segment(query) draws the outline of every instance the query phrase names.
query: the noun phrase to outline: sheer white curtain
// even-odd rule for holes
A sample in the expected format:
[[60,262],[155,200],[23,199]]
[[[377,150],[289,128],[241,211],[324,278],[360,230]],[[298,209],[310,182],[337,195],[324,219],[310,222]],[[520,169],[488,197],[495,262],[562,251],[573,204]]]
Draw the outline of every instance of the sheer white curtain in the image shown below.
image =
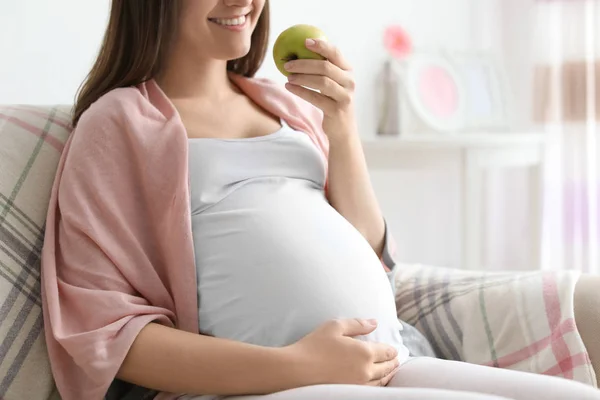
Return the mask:
[[585,272],[600,273],[600,62],[600,0],[540,0],[535,2],[534,48],[534,75],[533,106],[535,123],[544,128],[550,138],[545,181],[542,257],[542,268],[547,269],[573,269]]

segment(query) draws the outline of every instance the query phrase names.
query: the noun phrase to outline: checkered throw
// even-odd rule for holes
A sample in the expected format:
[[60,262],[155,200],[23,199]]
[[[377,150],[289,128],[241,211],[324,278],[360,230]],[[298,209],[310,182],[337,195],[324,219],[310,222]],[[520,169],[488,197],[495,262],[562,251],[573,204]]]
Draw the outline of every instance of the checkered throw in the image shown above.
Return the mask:
[[44,338],[40,290],[40,256],[43,240],[43,233],[50,193],[61,152],[69,133],[69,109],[65,107],[37,107],[21,106],[17,107],[1,106],[0,111],[0,399],[8,400],[39,399],[50,399],[55,390],[49,365]]
[[418,265],[399,265],[395,277],[397,292],[396,300],[399,317],[419,330],[430,342],[438,357],[489,366],[563,377],[596,386],[596,377],[584,344],[576,328],[574,316],[574,291],[579,275],[575,272],[550,273],[541,271],[520,273],[491,273],[471,272]]

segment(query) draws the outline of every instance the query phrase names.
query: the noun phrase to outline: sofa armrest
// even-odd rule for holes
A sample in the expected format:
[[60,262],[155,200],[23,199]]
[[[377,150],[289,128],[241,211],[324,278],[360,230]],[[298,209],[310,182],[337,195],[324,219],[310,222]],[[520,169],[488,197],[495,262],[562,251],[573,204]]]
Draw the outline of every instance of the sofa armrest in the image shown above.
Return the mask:
[[596,377],[585,346],[575,324],[574,291],[580,275],[575,272],[550,273],[541,271],[527,272],[490,272],[466,271],[421,265],[397,265],[394,276],[398,314],[400,319],[416,327],[430,342],[438,357],[503,368],[560,376],[596,386]]
[[575,290],[574,301],[575,317],[578,329],[587,350],[597,378],[600,376],[600,335],[598,334],[600,331],[600,276],[582,275],[577,284]]

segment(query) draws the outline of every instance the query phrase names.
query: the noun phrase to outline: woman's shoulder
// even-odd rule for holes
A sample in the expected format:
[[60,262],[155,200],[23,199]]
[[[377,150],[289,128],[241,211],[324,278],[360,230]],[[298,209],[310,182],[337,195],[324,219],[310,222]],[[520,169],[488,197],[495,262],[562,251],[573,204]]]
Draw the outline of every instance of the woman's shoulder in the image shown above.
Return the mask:
[[70,137],[69,144],[66,148],[70,165],[86,166],[84,168],[100,168],[109,169],[123,166],[125,162],[138,162],[130,155],[135,153],[141,155],[141,159],[151,156],[164,156],[164,152],[157,151],[152,139],[160,136],[151,134],[164,126],[165,117],[152,102],[151,98],[145,90],[145,85],[141,85],[114,89],[108,92],[92,103],[82,114]]
[[118,128],[130,123],[135,119],[143,116],[148,105],[143,93],[136,87],[115,88],[102,96],[97,100],[91,104],[89,108],[83,112],[75,130],[105,130],[109,128]]

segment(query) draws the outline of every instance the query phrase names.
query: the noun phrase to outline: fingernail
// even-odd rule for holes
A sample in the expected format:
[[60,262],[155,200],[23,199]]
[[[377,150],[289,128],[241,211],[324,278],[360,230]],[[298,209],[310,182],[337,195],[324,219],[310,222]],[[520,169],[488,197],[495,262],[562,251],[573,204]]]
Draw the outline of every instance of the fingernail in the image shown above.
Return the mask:
[[314,46],[316,45],[316,41],[313,39],[306,39],[306,43],[304,44],[309,47]]
[[294,63],[290,61],[290,62],[285,63],[284,65],[284,69],[289,70],[293,67]]
[[297,75],[293,74],[288,76],[288,81],[291,82],[295,81],[297,79]]
[[375,326],[377,325],[377,320],[375,319],[368,319],[367,321],[370,325]]

